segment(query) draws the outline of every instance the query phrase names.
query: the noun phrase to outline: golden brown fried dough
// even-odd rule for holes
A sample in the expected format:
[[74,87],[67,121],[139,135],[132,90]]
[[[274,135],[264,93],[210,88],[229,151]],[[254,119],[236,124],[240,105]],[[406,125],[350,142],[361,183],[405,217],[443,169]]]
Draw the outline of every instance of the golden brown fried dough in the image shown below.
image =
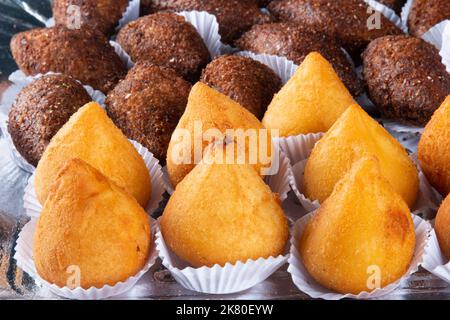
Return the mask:
[[[227,129],[235,130],[240,129],[244,131],[251,129],[259,134],[264,128],[260,121],[252,114],[247,110],[226,96],[200,82],[192,88],[188,101],[187,107],[173,135],[169,145],[167,159],[167,168],[171,182],[175,186],[196,166],[195,159],[200,155],[200,161],[203,154],[196,155],[196,151],[203,151],[211,142],[222,141],[227,138],[235,139],[235,136],[227,137]],[[262,135],[268,139],[262,139],[258,136],[255,145],[246,139],[245,150],[246,148],[246,164],[250,160],[249,156],[251,147],[260,152],[265,144],[267,147],[267,159],[262,158],[259,155],[256,163],[251,163],[259,171],[263,168],[270,168],[272,164],[272,147],[270,134],[265,135],[263,131]],[[213,141],[205,141],[204,136],[208,133],[217,133],[220,137],[213,135],[211,137]],[[194,148],[196,143],[200,145],[199,149]],[[263,163],[266,159],[268,163]],[[184,136],[187,132],[188,137]]]
[[97,170],[80,159],[72,159],[61,169],[52,187],[37,224],[34,240],[33,255],[36,268],[40,276],[47,281],[60,287],[71,285],[70,278],[79,270],[80,286],[85,289],[92,287],[100,288],[106,285],[113,285],[137,274],[146,263],[151,245],[151,231],[148,216],[131,195],[104,176]]
[[289,232],[286,218],[277,197],[264,182],[251,165],[221,164],[215,160],[225,160],[216,154],[211,159],[209,153],[204,160],[208,158],[208,163],[202,162],[190,172],[178,186],[165,209],[161,222],[161,228],[165,241],[175,254],[195,267],[219,265],[223,266],[227,263],[245,262],[250,259],[266,258],[283,254]]
[[426,176],[434,187],[446,197],[450,192],[450,96],[448,96],[439,109],[436,111],[431,120],[426,127],[419,143],[418,152],[419,161]]
[[415,243],[415,234],[413,221],[407,205],[392,187],[390,183],[384,178],[376,157],[361,158],[336,186],[332,194],[323,204],[308,223],[300,239],[299,248],[303,263],[310,274],[318,283],[337,292],[357,294],[363,291],[374,291],[377,282],[375,277],[372,282],[370,276],[376,277],[379,271],[379,283],[381,288],[401,278],[408,270],[414,253]]
[[63,26],[56,26],[51,28],[34,29],[16,34],[11,41],[11,50],[14,58],[20,69],[27,75],[44,74],[51,71],[69,76],[106,94],[126,75],[126,68],[104,35],[97,31],[88,29],[71,30]]
[[414,205],[417,197],[419,186],[418,172],[413,162],[409,157],[403,146],[361,108],[357,105],[351,105],[320,141],[316,144],[306,165],[304,179],[304,188],[306,197],[323,202],[330,196],[336,183],[348,172],[356,161],[367,156],[376,156],[379,160],[382,174],[391,184],[393,188],[411,208]]
[[446,197],[446,198],[442,204],[437,214],[435,224],[435,228],[436,234],[438,238],[439,244],[442,251],[447,258],[450,259],[450,195]]
[[51,186],[55,180],[59,171],[67,161],[75,157],[85,161],[94,167],[107,177],[126,190],[137,199],[141,206],[146,207],[151,195],[151,186],[150,175],[142,158],[133,146],[107,116],[105,111],[96,103],[91,103],[79,109],[52,139],[38,165],[36,170],[34,183],[38,199],[43,205],[49,194]]
[[356,103],[335,72],[333,68],[319,53],[313,52],[307,56],[294,75],[275,97],[269,106],[267,111],[263,119],[264,126],[269,129],[280,129],[280,135],[284,137],[302,134],[326,132],[349,106]]

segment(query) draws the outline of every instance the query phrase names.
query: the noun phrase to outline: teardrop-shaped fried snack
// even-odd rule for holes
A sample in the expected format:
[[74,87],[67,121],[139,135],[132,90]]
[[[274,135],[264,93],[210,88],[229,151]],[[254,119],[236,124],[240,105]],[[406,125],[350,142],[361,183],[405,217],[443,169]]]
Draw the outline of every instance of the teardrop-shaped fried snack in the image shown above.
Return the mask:
[[330,63],[317,52],[313,52],[307,56],[294,75],[274,98],[269,106],[267,111],[263,119],[263,123],[267,129],[280,129],[280,135],[285,137],[302,134],[326,132],[349,106],[356,103],[352,96],[338,77]]
[[367,157],[357,162],[343,179],[337,184],[332,194],[322,205],[308,223],[300,239],[299,248],[303,263],[310,274],[318,283],[337,292],[357,294],[363,291],[372,291],[378,286],[382,288],[402,277],[407,271],[411,263],[415,247],[415,232],[411,214],[407,205],[383,176],[376,157]]
[[150,199],[151,193],[151,186],[150,175],[142,158],[133,146],[107,116],[105,111],[96,103],[89,103],[78,110],[53,138],[48,146],[37,167],[34,180],[37,197],[43,205],[50,192],[51,186],[55,180],[58,173],[67,161],[75,157],[85,161],[94,167],[107,177],[126,190],[137,199],[141,206],[145,207]]
[[336,184],[350,169],[355,162],[366,156],[376,156],[380,163],[381,172],[390,183],[395,191],[400,195],[411,208],[416,200],[419,187],[419,182],[417,168],[409,157],[403,146],[361,108],[357,105],[353,105],[341,116],[327,133],[315,146],[305,168],[304,183],[305,194],[309,198],[323,202],[330,196]]
[[161,229],[166,243],[175,254],[195,267],[219,265],[223,266],[227,263],[245,262],[249,259],[267,258],[271,256],[277,256],[283,253],[289,233],[286,219],[277,197],[264,182],[252,166],[245,164],[226,164],[224,156],[226,148],[222,154],[206,155],[202,162],[194,168],[178,186],[165,209],[161,222]]
[[37,271],[42,278],[61,287],[73,285],[76,281],[75,276],[79,276],[79,285],[85,289],[92,287],[100,288],[106,285],[114,285],[120,281],[124,281],[139,272],[147,261],[151,244],[151,231],[148,216],[132,196],[85,162],[78,159],[71,159],[61,170],[56,178],[37,224],[34,238],[33,255]]

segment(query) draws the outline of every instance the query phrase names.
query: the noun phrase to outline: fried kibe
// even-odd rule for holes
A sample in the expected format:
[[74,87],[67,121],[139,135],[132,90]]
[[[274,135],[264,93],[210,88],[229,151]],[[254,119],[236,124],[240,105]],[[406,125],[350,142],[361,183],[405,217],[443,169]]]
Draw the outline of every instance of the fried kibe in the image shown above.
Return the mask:
[[109,92],[126,74],[126,68],[106,39],[100,32],[89,29],[82,29],[72,30],[62,26],[57,26],[50,28],[35,29],[16,34],[11,41],[11,49],[13,56],[19,67],[26,75],[44,74],[51,71],[68,75],[81,82],[105,93]]
[[44,153],[36,169],[34,182],[38,200],[43,205],[49,194],[51,186],[55,180],[59,171],[67,161],[75,157],[85,161],[94,167],[107,177],[126,190],[137,199],[141,206],[145,208],[151,196],[151,185],[150,176],[144,161],[134,147],[107,116],[105,111],[96,103],[89,103],[78,110],[53,138]]
[[376,288],[376,283],[369,281],[372,274],[378,271],[380,289],[399,279],[407,272],[413,257],[416,242],[414,226],[410,211],[407,205],[383,176],[378,162],[375,157],[368,157],[356,162],[349,172],[336,186],[332,194],[322,205],[307,224],[299,243],[299,251],[304,265],[312,277],[320,284],[332,290],[345,294],[349,293],[358,294],[363,291],[370,292]]
[[[237,132],[233,132],[234,136],[228,136],[226,131],[230,129],[243,131],[252,130],[257,133],[256,145],[251,145],[250,141],[245,144],[246,152],[246,164],[249,159],[250,149],[259,151],[255,163],[251,163],[259,173],[265,168],[270,169],[272,165],[272,147],[270,133],[261,130],[265,129],[259,120],[250,112],[228,97],[200,82],[192,88],[186,109],[170,141],[167,156],[167,168],[170,179],[174,186],[178,185],[183,179],[195,166],[203,155],[196,152],[202,151],[211,143],[216,141],[236,138]],[[211,138],[211,142],[204,138],[210,129]],[[201,148],[196,147],[197,143]]]
[[294,75],[282,89],[276,94],[263,118],[263,125],[269,129],[278,129],[281,137],[293,136],[302,134],[326,132],[345,111],[351,105],[356,103],[335,72],[329,62],[316,52],[312,52],[307,56],[299,67]]
[[79,14],[81,26],[98,30],[107,36],[111,36],[113,34],[129,3],[129,0],[54,0],[52,6],[55,23],[59,25],[64,25],[68,27],[73,27],[78,13],[71,10],[72,6],[77,6],[79,9]]
[[78,109],[92,100],[89,95],[80,83],[67,75],[46,75],[36,80],[24,88],[18,95],[9,113],[8,130],[16,148],[23,157],[33,166],[37,165],[51,139]]
[[337,42],[323,33],[312,30],[296,24],[288,23],[274,23],[270,24],[255,25],[252,29],[244,34],[240,39],[236,41],[236,45],[239,49],[254,52],[260,54],[267,54],[283,56],[293,61],[295,64],[300,65],[308,54],[314,51],[318,52],[332,64],[337,73],[353,96],[358,97],[363,91],[363,85],[361,79],[359,79],[348,59]]
[[38,221],[34,237],[33,256],[37,271],[43,279],[60,287],[72,285],[69,280],[76,267],[79,272],[80,286],[85,289],[92,287],[101,288],[106,285],[112,286],[137,274],[143,267],[147,261],[151,244],[151,231],[148,216],[132,196],[103,175],[97,170],[82,160],[72,158],[59,172],[53,185]]
[[192,0],[144,0],[143,6],[145,14],[161,11],[171,10],[176,12],[185,11],[205,11],[216,16],[219,24],[219,31],[224,42],[230,44],[242,34],[256,24],[265,23],[272,21],[271,16],[261,11],[255,0]]
[[131,22],[121,29],[117,37],[117,41],[130,56],[134,62],[149,61],[157,65],[172,68],[181,76],[190,81],[194,82],[198,80],[202,70],[210,60],[210,54],[203,40],[193,25],[188,22],[181,16],[171,13],[156,13]]
[[422,126],[428,122],[435,111],[450,92],[450,75],[446,70],[438,50],[431,44],[421,39],[404,35],[406,36],[390,36],[379,38],[370,43],[363,55],[363,72],[370,98],[385,117]]
[[369,29],[369,24],[374,13],[369,11],[369,6],[362,0],[276,0],[271,2],[268,8],[272,14],[282,21],[294,22],[300,24],[304,27],[320,32],[325,33],[340,40],[342,44],[353,56],[357,57],[373,39],[387,35],[395,35],[402,34],[402,31],[382,15],[378,16],[380,20],[380,29],[375,24],[375,28]]
[[322,203],[330,196],[336,183],[345,176],[355,162],[366,156],[376,156],[380,162],[381,172],[391,184],[393,188],[404,200],[410,208],[415,204],[419,188],[419,181],[417,168],[402,145],[393,137],[377,122],[373,119],[358,105],[351,105],[327,133],[315,146],[307,162],[304,175],[304,188],[305,194],[309,199],[318,200]]
[[116,125],[128,138],[139,142],[164,163],[166,158],[167,150],[172,134],[185,110],[191,85],[180,77],[171,69],[156,66],[147,61],[137,63],[129,72],[126,78],[117,85],[109,94],[106,100],[107,112]]
[[445,196],[450,193],[450,94],[434,114],[431,120],[426,126],[419,143],[418,150],[418,157],[423,170],[427,178],[436,189]]
[[[252,166],[245,164],[222,164],[225,159],[217,155],[208,153],[203,161],[193,169],[179,185],[166,206],[161,221],[161,230],[166,243],[176,255],[195,267],[207,266],[211,267],[216,264],[223,266],[227,263],[245,262],[249,259],[276,257],[284,252],[289,233],[287,221],[278,198],[264,182]],[[223,156],[228,151],[223,150]]]
[[435,25],[445,20],[450,19],[450,2],[447,0],[414,0],[409,14],[407,22],[410,34],[415,36],[420,37]]
[[281,87],[281,79],[274,71],[267,66],[253,59],[241,56],[231,55],[225,55],[214,59],[203,71],[201,81],[207,84],[211,87],[228,96],[254,114],[258,119],[262,118],[275,93],[279,91]]

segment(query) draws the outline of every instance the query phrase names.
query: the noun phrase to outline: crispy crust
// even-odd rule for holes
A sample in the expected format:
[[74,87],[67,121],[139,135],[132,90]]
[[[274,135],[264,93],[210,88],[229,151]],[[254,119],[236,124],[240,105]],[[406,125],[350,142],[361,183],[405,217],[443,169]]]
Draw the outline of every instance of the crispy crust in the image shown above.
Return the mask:
[[447,258],[450,259],[450,196],[447,196],[440,208],[437,214],[435,223],[435,227],[437,238],[438,236],[439,245],[442,251]]
[[180,75],[193,82],[197,81],[200,76],[202,70],[210,60],[210,55],[208,50],[202,39],[195,29],[190,23],[186,22],[184,18],[173,13],[156,13],[131,22],[121,29],[117,37],[118,42],[131,57],[136,62],[148,60],[157,65],[172,68]]
[[204,69],[202,77],[202,81],[222,93],[228,96],[250,111],[258,118],[262,118],[275,93],[279,91],[281,87],[281,80],[272,69],[261,63],[250,58],[238,56],[225,55],[217,58]]
[[282,21],[296,22],[311,29],[325,33],[340,40],[342,44],[353,56],[358,57],[359,55],[372,40],[382,36],[394,34],[402,34],[401,30],[397,28],[394,24],[381,15],[381,29],[377,29],[369,30],[367,26],[368,20],[373,13],[368,13],[368,5],[361,0],[275,0],[268,6],[271,13]]
[[92,100],[81,84],[70,77],[62,75],[49,75],[38,79],[23,89],[19,94],[9,113],[8,131],[10,133],[15,146],[21,155],[32,165],[36,166],[49,142],[58,131],[79,108]]
[[69,7],[74,5],[80,7],[81,19],[81,25],[90,28],[96,29],[108,36],[112,35],[128,5],[129,0],[54,0],[52,6],[53,10],[53,14],[56,24],[66,25],[70,25],[72,17],[70,15]]
[[384,115],[391,118],[420,125],[424,125],[428,122],[435,111],[450,92],[450,77],[441,61],[438,50],[432,45],[421,39],[407,36],[387,36],[373,41],[368,47],[363,56],[364,77],[366,81],[370,97]]
[[185,110],[191,85],[170,69],[156,66],[148,62],[137,63],[127,76],[108,96],[106,102],[108,115],[128,138],[139,142],[153,153],[161,162],[165,164],[167,150],[172,134]]
[[420,37],[432,27],[442,21],[450,18],[450,2],[447,0],[414,0],[408,19],[408,25],[410,33],[415,36]]
[[313,31],[292,23],[273,23],[253,26],[251,30],[244,34],[236,43],[238,48],[258,53],[263,53],[284,56],[300,65],[308,54],[313,51],[321,53],[332,65],[350,92],[355,96],[359,96],[363,90],[363,84],[354,71],[352,66],[336,41],[322,33]]
[[211,0],[207,1],[201,0],[145,0],[143,4],[143,10],[144,14],[168,10],[177,11],[189,11],[193,10],[202,11],[206,11],[216,16],[220,27],[220,33],[224,42],[231,43],[246,31],[256,24],[266,23],[272,21],[271,16],[260,11],[258,4],[253,0]]
[[119,186],[127,191],[145,208],[150,200],[152,187],[149,173],[144,161],[135,148],[117,127],[113,123],[101,106],[93,102],[81,107],[58,132],[47,147],[36,169],[34,183],[37,197],[41,204],[44,204],[50,192],[51,187],[57,177],[58,173],[70,159],[79,158],[90,164]]
[[44,74],[50,71],[65,74],[72,77],[105,93],[109,92],[126,73],[125,66],[109,44],[106,38],[100,33],[89,29],[73,30],[68,29],[63,26],[54,26],[56,27],[35,29],[17,34],[11,39],[11,50],[14,58],[21,70],[27,75]]
[[101,288],[105,285],[114,285],[120,281],[124,281],[138,273],[143,267],[148,257],[151,246],[151,229],[148,216],[132,196],[87,163],[79,159],[70,159],[59,172],[38,221],[34,238],[33,253],[36,268],[40,276],[49,282],[62,287],[67,286],[71,276],[69,267],[77,266],[80,273],[80,286],[85,289],[92,287]]
[[431,120],[427,125],[420,140],[418,148],[418,157],[424,172],[430,182],[439,192],[445,196],[450,193],[450,129],[450,96],[448,96],[440,107],[434,114]]

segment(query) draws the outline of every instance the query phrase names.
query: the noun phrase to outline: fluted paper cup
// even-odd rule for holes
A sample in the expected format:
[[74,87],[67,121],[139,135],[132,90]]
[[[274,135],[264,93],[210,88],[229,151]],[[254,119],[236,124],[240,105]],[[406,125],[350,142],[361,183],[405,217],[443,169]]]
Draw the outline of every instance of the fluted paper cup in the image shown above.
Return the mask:
[[374,0],[364,0],[368,5],[374,9],[382,14],[383,16],[394,24],[401,30],[407,34],[408,30],[406,26],[403,22],[401,18],[394,10],[379,2]]
[[133,287],[144,274],[149,271],[154,264],[157,258],[156,246],[154,241],[155,237],[155,221],[151,221],[152,227],[152,246],[146,263],[142,269],[135,275],[122,282],[119,282],[113,286],[107,284],[101,288],[92,287],[88,289],[78,288],[72,289],[68,287],[61,287],[50,283],[40,277],[36,269],[33,258],[33,239],[38,219],[32,218],[23,228],[19,235],[15,249],[15,253],[14,258],[17,262],[17,266],[27,273],[38,283],[47,288],[54,294],[58,296],[70,299],[85,300],[93,300],[104,299],[120,295],[132,289]]
[[[147,149],[137,142],[129,140],[130,141],[142,157],[149,172],[151,178],[152,192],[150,201],[145,210],[150,215],[158,208],[160,203],[163,199],[163,196],[166,191],[166,183],[163,176],[162,168],[158,161],[148,149]],[[30,178],[26,187],[25,187],[23,200],[24,202],[25,213],[32,218],[38,218],[40,215],[43,207],[37,198],[34,183],[35,174],[33,174]]]
[[[21,71],[19,70],[14,72],[8,77],[12,84],[4,93],[1,100],[1,109],[4,114],[0,114],[0,129],[8,144],[12,158],[17,165],[24,170],[30,173],[34,173],[35,167],[28,162],[18,151],[15,146],[7,128],[8,128],[8,114],[19,93],[27,86],[43,76],[59,74],[57,73],[51,72],[44,74],[40,74],[32,76],[27,76]],[[92,100],[98,103],[102,106],[104,106],[105,99],[105,95],[101,92],[92,88],[91,86],[83,85],[84,88],[90,96]],[[82,83],[77,80],[77,82]]]
[[156,247],[160,258],[163,264],[169,271],[176,281],[188,290],[210,294],[229,294],[244,291],[264,281],[286,263],[289,255],[281,255],[277,257],[271,257],[267,259],[250,260],[233,264],[228,263],[224,266],[215,265],[212,267],[193,268],[176,256],[169,248],[164,241],[164,239],[158,223],[156,237]]
[[404,280],[417,271],[423,260],[425,248],[431,229],[430,224],[426,221],[417,216],[413,215],[413,220],[415,229],[416,241],[416,245],[413,258],[408,270],[402,278],[394,282],[383,288],[377,289],[371,292],[362,292],[358,295],[352,294],[343,294],[335,292],[318,284],[314,278],[310,275],[303,264],[299,251],[298,245],[305,227],[315,213],[315,211],[298,220],[293,229],[293,235],[291,239],[291,245],[288,271],[291,275],[293,281],[297,288],[308,295],[312,298],[328,300],[338,300],[346,298],[359,299],[369,299],[382,297],[394,291],[401,283]]
[[424,260],[422,266],[431,273],[436,276],[450,284],[450,264],[449,260],[443,253],[440,247],[437,236],[435,230],[432,230],[429,241],[425,249]]

